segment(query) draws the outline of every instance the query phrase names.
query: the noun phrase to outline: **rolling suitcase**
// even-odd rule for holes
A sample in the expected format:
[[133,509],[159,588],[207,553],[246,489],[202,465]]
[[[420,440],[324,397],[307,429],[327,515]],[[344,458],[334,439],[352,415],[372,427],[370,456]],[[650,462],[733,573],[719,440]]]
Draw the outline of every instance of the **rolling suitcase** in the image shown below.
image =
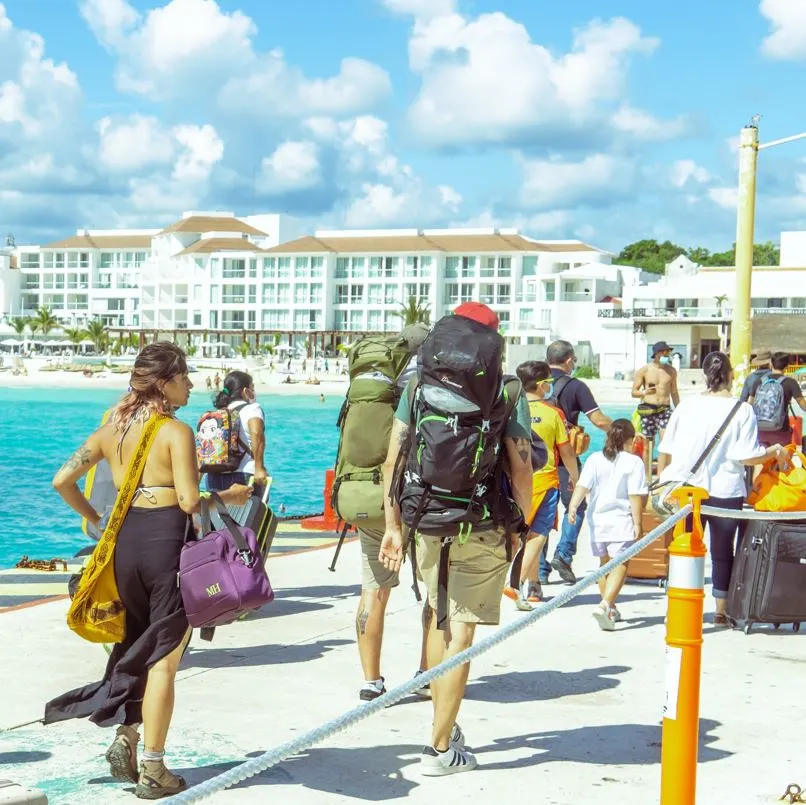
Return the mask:
[[[227,506],[227,510],[232,517],[240,526],[251,529],[257,536],[258,544],[264,559],[268,556],[277,527],[278,521],[268,504],[268,500],[271,486],[271,479],[270,477],[261,496],[254,495],[242,506]],[[213,508],[211,512],[211,517],[215,530],[225,527]]]
[[773,624],[777,628],[783,623],[792,623],[795,631],[799,630],[801,621],[806,621],[806,521],[772,521],[756,520],[750,522],[734,563],[726,610],[735,627],[748,634],[755,623]]
[[[654,581],[661,587],[665,586],[668,577],[669,565],[669,557],[668,548],[673,538],[673,532],[669,531],[648,546],[627,563],[627,576],[628,580]],[[644,533],[647,534],[662,522],[661,518],[653,512],[644,511],[642,519]]]

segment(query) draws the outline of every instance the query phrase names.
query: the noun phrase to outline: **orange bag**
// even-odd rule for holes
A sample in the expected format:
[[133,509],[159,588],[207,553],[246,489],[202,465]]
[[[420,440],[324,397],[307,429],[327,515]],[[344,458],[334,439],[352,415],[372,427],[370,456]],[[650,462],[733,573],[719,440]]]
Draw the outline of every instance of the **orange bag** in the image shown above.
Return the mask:
[[789,470],[780,472],[775,464],[766,465],[755,481],[748,501],[757,511],[778,512],[806,511],[806,457],[802,451],[792,444],[786,448],[791,457],[792,466]]

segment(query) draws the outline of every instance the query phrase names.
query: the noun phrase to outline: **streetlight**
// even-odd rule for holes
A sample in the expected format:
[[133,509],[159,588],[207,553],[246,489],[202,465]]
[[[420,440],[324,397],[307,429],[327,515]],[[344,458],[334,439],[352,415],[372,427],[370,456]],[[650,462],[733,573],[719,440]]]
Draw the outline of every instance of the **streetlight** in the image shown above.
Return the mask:
[[806,132],[759,145],[758,128],[758,116],[755,116],[752,123],[741,130],[739,148],[739,174],[737,216],[737,230],[735,254],[736,272],[736,289],[731,328],[731,362],[736,373],[736,381],[741,382],[748,373],[752,340],[751,305],[751,282],[753,265],[756,182],[758,152],[764,149],[806,138]]

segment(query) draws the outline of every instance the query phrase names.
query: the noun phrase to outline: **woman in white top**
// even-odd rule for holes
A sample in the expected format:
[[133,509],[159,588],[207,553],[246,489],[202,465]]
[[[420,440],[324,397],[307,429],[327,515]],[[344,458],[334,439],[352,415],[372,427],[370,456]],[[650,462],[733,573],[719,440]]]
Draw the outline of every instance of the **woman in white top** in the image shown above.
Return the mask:
[[[733,371],[728,357],[720,352],[712,352],[703,362],[707,391],[702,394],[686,398],[675,408],[659,448],[658,470],[661,481],[683,481],[706,490],[710,496],[704,503],[718,508],[740,510],[746,497],[745,466],[761,464],[774,457],[785,467],[788,461],[786,453],[780,445],[765,448],[759,444],[756,416],[750,404],[740,403],[724,434],[708,455],[700,469],[692,477],[691,470],[738,403],[732,395]],[[712,564],[713,591],[716,609],[714,624],[728,627],[729,622],[725,612],[726,600],[732,570],[737,529],[740,543],[743,532],[741,521],[722,517],[704,517],[703,522],[709,527]]]
[[[648,490],[645,468],[642,460],[631,453],[636,433],[633,424],[624,418],[613,422],[608,432],[605,446],[602,452],[595,453],[586,460],[568,508],[569,523],[576,523],[578,509],[586,495],[589,501],[586,517],[593,551],[603,565],[621,553],[642,536],[642,514]],[[626,562],[598,582],[602,600],[592,613],[602,630],[613,631],[620,615],[616,607],[616,601],[626,578]]]
[[228,489],[235,484],[249,484],[253,479],[255,495],[261,496],[268,477],[265,465],[265,419],[263,409],[256,401],[256,396],[252,375],[238,370],[227,373],[223,387],[215,399],[215,407],[221,409],[226,408],[238,414],[241,427],[241,439],[246,450],[236,472],[215,475],[207,474],[207,488],[211,491],[219,491]]

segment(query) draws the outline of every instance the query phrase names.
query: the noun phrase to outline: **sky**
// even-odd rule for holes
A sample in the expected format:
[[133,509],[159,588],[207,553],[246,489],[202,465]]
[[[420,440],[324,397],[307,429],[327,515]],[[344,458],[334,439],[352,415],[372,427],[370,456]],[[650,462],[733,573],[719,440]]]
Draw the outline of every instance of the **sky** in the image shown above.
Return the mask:
[[[280,211],[300,218],[305,228],[516,227],[535,239],[579,238],[617,253],[625,244],[648,237],[723,251],[734,241],[738,133],[758,113],[762,143],[806,131],[802,89],[806,75],[806,0],[679,0],[675,4],[628,0],[259,0],[0,0],[0,234],[13,233],[18,243],[47,243],[79,229],[148,228],[166,226],[187,210],[229,210],[239,214]],[[782,230],[806,229],[806,140],[760,152],[756,240],[777,240]]]

